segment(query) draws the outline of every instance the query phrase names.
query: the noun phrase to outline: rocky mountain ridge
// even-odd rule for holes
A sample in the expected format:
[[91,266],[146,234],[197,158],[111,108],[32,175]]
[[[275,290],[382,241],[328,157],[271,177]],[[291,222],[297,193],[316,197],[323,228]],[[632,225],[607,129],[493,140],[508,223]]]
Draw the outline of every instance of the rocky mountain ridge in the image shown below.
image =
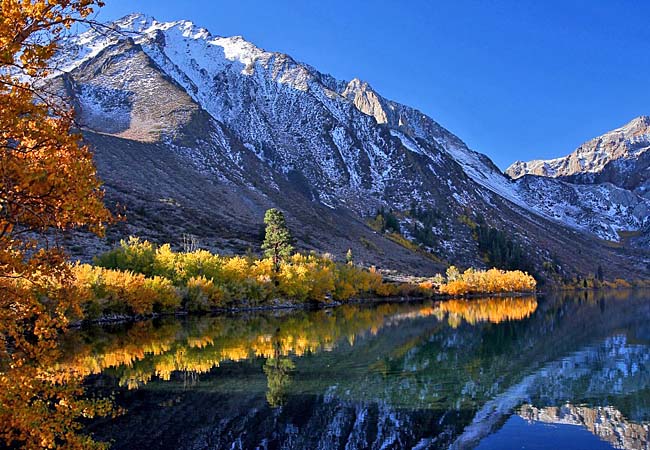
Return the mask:
[[[639,116],[625,125],[586,142],[570,154],[564,157],[549,160],[517,161],[506,170],[506,174],[521,183],[530,184],[547,184],[551,179],[567,183],[563,187],[580,190],[600,190],[602,195],[586,195],[599,203],[592,210],[608,210],[617,215],[620,207],[628,207],[627,217],[631,219],[626,228],[605,230],[602,226],[607,221],[599,220],[593,222],[595,233],[606,239],[618,241],[614,235],[621,231],[631,231],[648,230],[648,206],[650,179],[649,173],[650,159],[650,116]],[[613,197],[619,199],[612,202],[617,206],[607,205],[607,199]],[[647,239],[641,239],[638,245],[647,245]]]
[[518,161],[511,165],[505,172],[514,179],[529,174],[557,178],[564,178],[574,176],[582,176],[584,180],[590,180],[594,182],[597,178],[597,174],[601,173],[611,164],[626,161],[630,163],[641,158],[650,148],[650,116],[639,116],[623,126],[592,139],[584,143],[568,156],[547,160],[533,160],[528,162]]
[[[60,71],[53,86],[70,97],[87,140],[93,146],[100,175],[105,180],[108,198],[126,206],[129,220],[119,234],[137,234],[157,240],[177,241],[181,232],[197,234],[208,248],[238,251],[257,245],[263,211],[272,205],[286,210],[302,248],[342,254],[351,247],[363,262],[429,273],[447,264],[484,265],[472,228],[461,216],[484,217],[491,227],[504,230],[523,246],[533,246],[530,257],[539,266],[546,260],[586,272],[581,259],[588,253],[595,262],[607,254],[615,271],[625,271],[631,260],[644,260],[639,250],[614,248],[600,243],[600,239],[619,241],[619,231],[642,230],[646,205],[643,198],[629,198],[614,189],[595,189],[550,179],[543,180],[544,195],[529,183],[509,180],[486,156],[469,149],[461,140],[420,111],[383,98],[362,80],[339,81],[281,53],[267,52],[238,37],[219,38],[187,21],[163,23],[138,13],[111,23],[107,29],[91,30],[67,41],[58,57]],[[431,237],[416,251],[398,239],[378,233],[366,223],[382,208],[396,212],[404,238],[412,238],[426,226]],[[579,246],[586,254],[564,256],[570,246]],[[416,209],[435,219],[425,222],[409,212]]]

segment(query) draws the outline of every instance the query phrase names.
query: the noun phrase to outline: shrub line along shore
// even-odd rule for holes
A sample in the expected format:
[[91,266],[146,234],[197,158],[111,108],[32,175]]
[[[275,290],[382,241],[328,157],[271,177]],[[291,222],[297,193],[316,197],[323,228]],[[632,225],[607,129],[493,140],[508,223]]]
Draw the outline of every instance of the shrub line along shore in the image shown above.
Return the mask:
[[70,316],[71,322],[104,320],[111,318],[151,317],[165,313],[209,313],[298,308],[317,308],[337,306],[344,303],[420,299],[444,299],[535,291],[536,283],[533,277],[521,271],[485,270],[468,269],[463,272],[452,266],[445,274],[416,282],[404,283],[385,282],[381,274],[372,267],[368,269],[355,265],[350,252],[345,263],[335,261],[328,255],[289,253],[276,257],[272,254],[263,258],[254,255],[238,256],[220,256],[201,249],[175,253],[168,244],[160,246],[132,237],[115,248],[95,258],[94,265],[76,263],[70,266],[71,278],[69,287],[76,291],[80,307],[76,315]]

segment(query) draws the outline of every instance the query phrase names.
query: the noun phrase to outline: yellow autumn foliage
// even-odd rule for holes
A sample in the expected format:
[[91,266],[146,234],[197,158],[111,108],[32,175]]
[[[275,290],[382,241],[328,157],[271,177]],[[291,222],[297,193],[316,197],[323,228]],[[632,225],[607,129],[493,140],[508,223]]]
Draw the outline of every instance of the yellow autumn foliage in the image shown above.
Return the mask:
[[89,303],[94,303],[101,308],[95,313],[134,314],[150,314],[155,311],[169,311],[179,308],[181,304],[181,298],[177,290],[170,280],[159,276],[149,277],[129,271],[111,270],[85,264],[77,264],[72,267],[72,272],[81,300],[87,311]]
[[449,300],[441,303],[439,307],[441,311],[449,315],[449,324],[459,323],[454,321],[454,317],[461,318],[471,325],[481,322],[501,323],[505,321],[520,320],[530,316],[537,308],[537,300],[533,297],[517,297],[513,298],[493,298],[474,300]]
[[382,282],[382,276],[374,270],[368,270],[349,264],[337,263],[329,255],[295,254],[282,260],[276,272],[271,258],[257,259],[253,257],[217,255],[205,250],[186,252],[174,252],[168,244],[159,246],[135,237],[121,242],[120,246],[95,258],[95,266],[78,264],[73,267],[75,282],[84,294],[84,309],[90,318],[103,314],[148,314],[152,312],[184,309],[190,311],[207,311],[219,307],[256,305],[278,299],[302,302],[343,301],[359,295],[390,295],[396,292],[394,285],[387,285]]
[[70,277],[64,254],[56,244],[57,239],[49,239],[43,234],[83,227],[100,234],[105,223],[113,219],[103,204],[103,194],[90,151],[73,131],[75,127],[72,109],[63,97],[48,92],[52,85],[46,77],[52,74],[52,56],[74,23],[85,19],[103,3],[99,0],[0,0],[0,159],[0,297],[0,447],[28,449],[58,448],[85,449],[103,447],[78,432],[82,425],[76,419],[107,413],[108,405],[82,399],[80,385],[54,386],[46,380],[43,368],[58,352],[55,340],[68,323],[69,316],[79,313],[79,304],[74,287],[68,281]]
[[[534,278],[525,272],[519,271],[506,271],[492,268],[486,271],[482,270],[468,269],[462,273],[448,270],[448,273],[453,272],[455,275],[441,284],[438,289],[440,293],[453,296],[457,296],[469,294],[492,293],[521,292],[531,292],[535,290],[536,286],[536,282]],[[424,287],[428,286],[433,287],[433,283],[421,285]]]
[[108,333],[105,339],[94,341],[101,343],[98,348],[82,337],[69,343],[69,347],[74,349],[55,365],[53,373],[83,376],[99,373],[108,368],[115,369],[120,385],[134,388],[148,383],[154,376],[168,380],[174,371],[206,372],[226,361],[239,361],[257,357],[272,358],[280,356],[301,355],[334,348],[344,342],[352,346],[359,336],[377,333],[386,326],[415,318],[434,317],[441,321],[445,320],[453,328],[464,321],[471,325],[486,322],[496,323],[527,318],[537,309],[535,297],[490,298],[474,300],[453,300],[421,304],[403,303],[385,303],[372,308],[356,305],[345,305],[333,310],[295,313],[288,319],[259,316],[235,319],[225,316],[199,318],[196,326],[185,328],[175,321],[155,327],[151,322],[136,322],[121,337]]

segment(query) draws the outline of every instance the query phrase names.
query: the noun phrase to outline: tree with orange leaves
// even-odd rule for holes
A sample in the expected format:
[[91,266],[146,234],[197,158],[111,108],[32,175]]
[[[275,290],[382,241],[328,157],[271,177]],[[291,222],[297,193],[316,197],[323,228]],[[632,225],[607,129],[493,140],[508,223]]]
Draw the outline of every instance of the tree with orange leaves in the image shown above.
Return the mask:
[[[46,280],[64,280],[67,274],[62,252],[36,236],[50,230],[64,230],[84,226],[98,233],[103,232],[103,224],[111,218],[103,203],[103,196],[89,149],[81,144],[79,136],[72,133],[73,119],[71,110],[60,100],[46,91],[46,78],[52,74],[49,63],[56,51],[59,41],[75,21],[83,20],[102,2],[97,0],[0,0],[0,293],[0,323],[3,333],[2,351],[6,351],[8,333],[13,345],[25,343],[23,338],[33,332],[31,338],[45,337],[52,320],[61,325],[67,310],[74,304],[44,302],[39,287]],[[23,286],[37,293],[26,297]],[[47,324],[38,322],[42,315]]]
[[10,447],[45,448],[59,447],[86,448],[91,444],[88,438],[76,436],[76,417],[93,415],[93,405],[78,399],[79,388],[73,384],[57,385],[49,368],[57,354],[56,338],[66,324],[70,312],[80,310],[63,252],[44,237],[53,231],[84,227],[99,234],[111,216],[103,204],[103,195],[89,150],[72,131],[74,125],[72,112],[65,102],[47,90],[47,79],[54,74],[50,64],[61,40],[76,22],[85,21],[94,9],[103,5],[102,0],[0,0],[0,441],[4,440]]

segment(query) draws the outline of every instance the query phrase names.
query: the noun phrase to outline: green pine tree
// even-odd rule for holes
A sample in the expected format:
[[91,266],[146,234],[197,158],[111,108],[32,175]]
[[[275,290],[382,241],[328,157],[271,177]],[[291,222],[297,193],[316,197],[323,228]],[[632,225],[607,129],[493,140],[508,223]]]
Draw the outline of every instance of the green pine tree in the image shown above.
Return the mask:
[[292,383],[292,374],[295,368],[295,364],[289,357],[275,357],[267,359],[263,367],[263,370],[267,377],[267,389],[266,398],[269,405],[274,408],[281,406],[286,402],[287,394]]
[[264,221],[266,226],[265,231],[265,238],[262,247],[266,257],[272,258],[275,272],[279,272],[280,266],[280,262],[285,258],[290,256],[293,250],[292,242],[292,238],[283,213],[277,209],[273,208],[266,211]]

